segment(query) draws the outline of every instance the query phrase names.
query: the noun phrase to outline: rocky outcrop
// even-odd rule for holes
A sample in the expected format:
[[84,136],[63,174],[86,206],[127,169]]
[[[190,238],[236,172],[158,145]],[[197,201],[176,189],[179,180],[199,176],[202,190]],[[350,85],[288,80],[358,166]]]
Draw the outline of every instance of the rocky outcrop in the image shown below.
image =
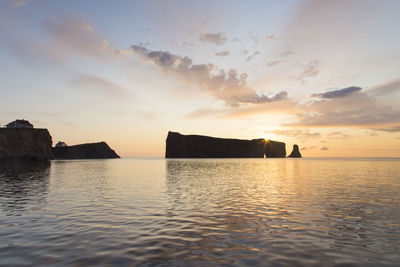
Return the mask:
[[47,160],[52,159],[52,138],[49,133],[47,129],[16,128],[0,128],[0,161],[34,161]]
[[90,143],[71,146],[61,147],[52,147],[53,154],[55,159],[100,159],[115,158],[119,158],[115,151],[110,148],[105,142],[101,142],[97,143]]
[[265,154],[268,157],[286,157],[285,143],[261,139],[244,140],[236,139],[217,138],[213,137],[196,135],[185,135],[175,132],[168,132],[166,143],[166,150],[165,157],[168,158],[264,158]]
[[302,157],[297,144],[295,144],[294,146],[293,144],[293,149],[291,153],[288,157],[293,158],[300,158]]
[[285,143],[276,141],[268,140],[266,140],[265,151],[266,158],[282,158],[286,157],[286,152]]

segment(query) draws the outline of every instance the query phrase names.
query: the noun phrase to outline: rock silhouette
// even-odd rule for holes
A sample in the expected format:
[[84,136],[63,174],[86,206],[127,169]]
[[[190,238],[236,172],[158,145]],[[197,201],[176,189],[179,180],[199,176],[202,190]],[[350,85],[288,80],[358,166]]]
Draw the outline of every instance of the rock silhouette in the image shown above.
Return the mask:
[[52,146],[52,138],[49,133],[47,129],[19,128],[0,128],[0,161],[32,161],[49,160],[53,158],[51,146]]
[[71,146],[59,147],[52,147],[53,154],[55,159],[100,159],[115,158],[119,158],[115,151],[110,148],[105,142],[100,142],[96,143],[91,143],[75,145]]
[[168,132],[166,143],[166,150],[165,157],[168,158],[264,158],[264,156],[269,157],[286,157],[285,143],[262,139],[257,139],[247,140],[220,138],[197,135],[185,135],[175,132]]
[[301,158],[302,156],[299,150],[299,148],[297,144],[295,144],[294,146],[293,144],[293,149],[291,153],[288,157],[293,158]]

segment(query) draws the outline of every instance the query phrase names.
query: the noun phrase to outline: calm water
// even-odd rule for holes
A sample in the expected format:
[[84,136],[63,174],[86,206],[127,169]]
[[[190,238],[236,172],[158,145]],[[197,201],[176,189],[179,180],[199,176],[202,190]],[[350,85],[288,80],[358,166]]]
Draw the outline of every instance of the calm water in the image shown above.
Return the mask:
[[83,161],[54,161],[47,165],[0,165],[0,265],[109,265],[128,266],[135,265],[152,266],[156,265],[205,266],[225,265],[300,266],[359,265],[366,266],[400,266],[400,160],[356,159],[215,159],[209,160],[118,159]]

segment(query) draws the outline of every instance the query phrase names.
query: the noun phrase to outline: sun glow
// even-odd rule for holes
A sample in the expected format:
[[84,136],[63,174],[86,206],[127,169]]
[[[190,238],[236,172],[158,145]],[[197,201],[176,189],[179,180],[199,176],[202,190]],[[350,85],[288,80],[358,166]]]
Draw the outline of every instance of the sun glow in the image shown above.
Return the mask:
[[258,132],[257,131],[257,135],[260,136],[266,140],[274,139],[276,136],[277,135],[273,132],[277,130],[274,126],[274,128],[268,128]]

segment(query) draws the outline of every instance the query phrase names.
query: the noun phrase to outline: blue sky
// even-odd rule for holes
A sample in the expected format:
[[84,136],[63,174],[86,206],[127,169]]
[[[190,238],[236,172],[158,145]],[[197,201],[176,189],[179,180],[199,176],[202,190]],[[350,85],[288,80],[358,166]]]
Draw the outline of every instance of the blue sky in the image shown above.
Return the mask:
[[61,139],[69,144],[105,140],[123,156],[162,156],[167,130],[226,137],[247,138],[263,137],[284,141],[289,145],[297,142],[307,156],[399,156],[400,111],[398,105],[400,86],[399,70],[400,66],[400,37],[398,33],[400,2],[395,0],[279,1],[92,1],[7,0],[0,3],[0,102],[1,125],[20,117],[28,119],[38,127],[50,128],[54,143]]

